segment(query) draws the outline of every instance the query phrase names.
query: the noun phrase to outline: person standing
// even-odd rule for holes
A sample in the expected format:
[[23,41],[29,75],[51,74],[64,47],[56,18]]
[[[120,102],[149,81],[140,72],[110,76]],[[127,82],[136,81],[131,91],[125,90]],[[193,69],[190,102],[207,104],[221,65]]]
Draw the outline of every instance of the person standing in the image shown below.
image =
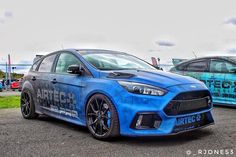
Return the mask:
[[5,79],[3,79],[2,82],[3,89],[5,89]]

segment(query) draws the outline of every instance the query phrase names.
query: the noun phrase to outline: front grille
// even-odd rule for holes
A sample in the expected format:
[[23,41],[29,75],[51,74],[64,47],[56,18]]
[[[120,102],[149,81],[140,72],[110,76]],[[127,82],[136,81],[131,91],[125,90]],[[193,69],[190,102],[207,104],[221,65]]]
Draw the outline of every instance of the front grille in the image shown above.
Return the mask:
[[209,91],[205,90],[201,90],[201,91],[184,92],[177,95],[173,100],[189,100],[203,98],[209,96],[210,96],[210,95]]
[[196,112],[203,110],[208,109],[211,107],[211,97],[209,91],[195,91],[193,92],[187,92],[181,93],[178,95],[172,100],[171,100],[165,108],[164,110],[166,114],[171,116],[175,115],[179,115],[184,114]]

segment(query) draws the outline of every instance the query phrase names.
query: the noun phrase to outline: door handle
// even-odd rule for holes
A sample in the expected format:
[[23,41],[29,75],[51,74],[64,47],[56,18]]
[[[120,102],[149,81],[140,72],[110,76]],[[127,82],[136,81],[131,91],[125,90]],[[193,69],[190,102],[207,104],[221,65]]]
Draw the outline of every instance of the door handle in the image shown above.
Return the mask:
[[37,80],[36,79],[36,77],[34,76],[30,79],[33,81]]
[[53,84],[57,83],[57,80],[55,78],[51,81]]

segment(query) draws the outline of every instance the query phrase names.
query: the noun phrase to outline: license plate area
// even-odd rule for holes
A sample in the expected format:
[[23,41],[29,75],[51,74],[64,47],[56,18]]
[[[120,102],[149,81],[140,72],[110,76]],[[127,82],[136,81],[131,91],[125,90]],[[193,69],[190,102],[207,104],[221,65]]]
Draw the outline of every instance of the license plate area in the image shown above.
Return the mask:
[[181,132],[181,131],[185,131],[193,129],[200,127],[201,127],[210,123],[208,116],[207,118],[207,113],[200,113],[202,114],[197,114],[188,116],[178,117],[176,120],[175,126],[173,130],[174,133]]

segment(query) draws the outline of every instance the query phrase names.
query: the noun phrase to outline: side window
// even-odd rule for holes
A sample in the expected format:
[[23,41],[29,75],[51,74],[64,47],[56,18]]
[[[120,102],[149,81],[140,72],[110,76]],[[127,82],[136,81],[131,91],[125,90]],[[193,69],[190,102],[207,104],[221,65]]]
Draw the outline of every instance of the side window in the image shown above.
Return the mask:
[[236,65],[234,64],[229,63],[231,62],[226,62],[226,66],[228,71],[230,72],[228,73],[235,73],[236,71]]
[[203,61],[199,61],[193,62],[187,65],[187,71],[200,72],[206,72],[207,70],[207,61],[205,60]]
[[30,71],[36,71],[36,69],[40,62],[38,61],[34,63],[31,68]]
[[81,63],[79,59],[75,56],[73,54],[67,53],[62,53],[59,58],[57,64],[56,69],[56,73],[67,73],[67,70],[69,66],[74,65],[80,65]]
[[182,64],[182,65],[177,66],[177,70],[184,71],[186,70],[186,64]]
[[232,64],[229,62],[222,60],[212,60],[210,64],[210,71],[213,72],[224,73],[228,73],[232,72],[233,73],[234,71],[235,70],[232,70],[236,68],[236,66]]
[[52,55],[51,55],[45,58],[44,58],[39,67],[38,71],[41,72],[51,72],[52,67],[54,62],[54,60],[56,56],[56,54]]

